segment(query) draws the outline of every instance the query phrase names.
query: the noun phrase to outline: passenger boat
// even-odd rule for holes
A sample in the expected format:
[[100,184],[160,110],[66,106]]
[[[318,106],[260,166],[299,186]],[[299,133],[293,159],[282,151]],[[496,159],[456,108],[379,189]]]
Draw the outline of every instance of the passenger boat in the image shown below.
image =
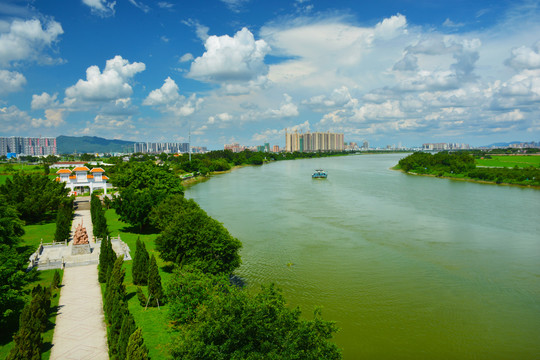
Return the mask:
[[328,175],[327,172],[321,169],[318,169],[312,174],[312,178],[317,179],[323,179],[327,178]]

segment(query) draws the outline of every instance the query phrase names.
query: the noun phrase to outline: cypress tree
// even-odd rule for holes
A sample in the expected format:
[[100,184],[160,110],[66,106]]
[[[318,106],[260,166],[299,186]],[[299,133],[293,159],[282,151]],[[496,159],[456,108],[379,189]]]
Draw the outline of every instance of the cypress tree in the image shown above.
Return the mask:
[[140,284],[139,279],[139,273],[140,275],[139,269],[139,265],[141,254],[141,244],[139,236],[136,241],[136,247],[132,265],[132,277],[133,283],[134,285],[138,285]]
[[56,224],[56,229],[54,239],[57,241],[63,241],[70,238],[71,230],[71,225],[73,213],[73,201],[71,198],[70,200],[62,201],[59,204],[57,213]]
[[163,303],[163,291],[161,281],[157,264],[155,257],[152,255],[149,266],[148,273],[148,295],[150,299],[149,306],[158,306]]
[[123,256],[119,256],[115,261],[109,278],[107,282],[105,293],[104,310],[110,321],[111,319],[112,312],[115,302],[122,301],[125,299],[126,292],[125,291],[125,286],[123,282],[125,274],[125,270],[122,268],[123,262]]
[[15,344],[6,358],[8,360],[41,360],[41,355],[42,339],[41,334],[45,329],[47,323],[50,306],[50,294],[49,290],[38,285],[32,291],[32,300],[24,307],[20,316],[19,329],[13,338]]
[[113,298],[113,302],[109,319],[110,326],[109,327],[107,336],[108,338],[109,350],[109,354],[110,358],[122,358],[117,357],[118,353],[117,352],[118,348],[117,347],[122,325],[123,321],[126,316],[128,312],[127,304],[124,301],[119,293],[116,293]]
[[98,281],[102,283],[107,282],[109,276],[112,270],[113,265],[116,260],[116,255],[112,247],[110,239],[107,237],[101,240],[99,260],[99,266]]
[[116,355],[118,359],[126,359],[126,352],[130,336],[136,329],[136,325],[132,314],[128,310],[124,316],[122,321],[121,328],[117,343],[116,350]]
[[52,289],[58,289],[60,285],[61,280],[60,278],[60,274],[58,270],[55,270],[52,281],[51,286]]
[[142,336],[142,332],[141,328],[137,328],[130,337],[129,340],[126,352],[126,360],[148,360],[149,358],[148,353],[148,349],[147,349]]
[[136,294],[139,302],[141,306],[145,307],[147,302],[147,299],[141,287],[137,287],[137,289]]
[[138,237],[136,244],[136,248],[135,255],[133,261],[132,273],[133,279],[133,283],[136,285],[146,285],[148,277],[148,271],[149,255],[144,242],[142,242]]

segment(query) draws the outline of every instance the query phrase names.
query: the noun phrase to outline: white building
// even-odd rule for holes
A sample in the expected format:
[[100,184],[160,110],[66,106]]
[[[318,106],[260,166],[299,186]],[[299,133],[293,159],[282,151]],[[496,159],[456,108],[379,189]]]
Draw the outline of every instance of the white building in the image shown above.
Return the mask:
[[85,187],[89,188],[90,194],[97,189],[104,189],[104,193],[107,194],[107,180],[109,179],[104,173],[105,171],[101,168],[94,168],[91,170],[84,166],[78,166],[72,170],[66,169],[61,169],[57,171],[58,176],[55,181],[65,182],[67,187],[71,189],[71,192],[76,194],[77,189],[80,187],[83,193]]

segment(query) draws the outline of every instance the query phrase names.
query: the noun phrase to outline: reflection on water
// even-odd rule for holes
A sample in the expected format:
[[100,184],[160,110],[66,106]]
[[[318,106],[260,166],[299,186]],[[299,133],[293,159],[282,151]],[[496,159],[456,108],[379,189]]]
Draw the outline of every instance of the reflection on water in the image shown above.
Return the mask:
[[[416,177],[389,170],[403,155],[368,155],[278,162],[260,167],[246,167],[199,184],[186,191],[186,196],[194,199],[212,216],[222,222],[243,244],[242,256],[243,264],[236,274],[246,279],[249,289],[257,288],[260,283],[276,282],[282,289],[291,306],[300,306],[306,316],[310,316],[315,306],[322,306],[324,318],[336,320],[341,330],[335,338],[346,359],[369,358],[386,359],[449,358],[471,359],[540,358],[540,233],[538,223],[540,211],[540,191],[515,187],[485,185],[424,177]],[[312,180],[311,175],[315,168],[323,168],[330,173],[327,180]]]

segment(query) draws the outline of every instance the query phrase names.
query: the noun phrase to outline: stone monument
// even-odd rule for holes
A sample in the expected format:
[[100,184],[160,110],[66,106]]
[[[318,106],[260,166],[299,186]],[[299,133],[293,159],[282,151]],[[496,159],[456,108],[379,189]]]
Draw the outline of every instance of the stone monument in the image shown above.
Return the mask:
[[72,247],[72,255],[90,254],[91,252],[88,235],[86,229],[81,222],[76,228],[75,232],[73,236]]

